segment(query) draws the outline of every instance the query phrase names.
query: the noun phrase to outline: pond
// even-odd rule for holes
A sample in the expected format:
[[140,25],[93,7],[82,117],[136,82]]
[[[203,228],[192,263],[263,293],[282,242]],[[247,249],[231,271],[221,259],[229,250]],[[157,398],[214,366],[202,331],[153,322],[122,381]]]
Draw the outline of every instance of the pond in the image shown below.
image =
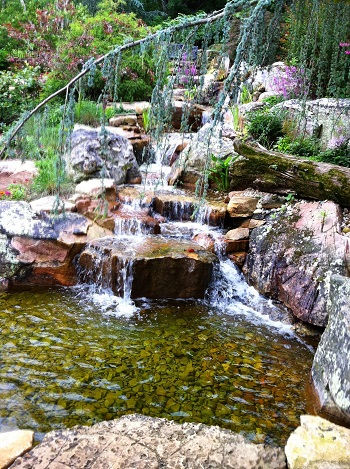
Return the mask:
[[140,413],[156,417],[164,417],[180,422],[191,421],[220,426],[243,434],[253,441],[281,445],[285,443],[288,436],[299,424],[299,415],[305,412],[306,389],[313,356],[312,348],[296,337],[289,327],[277,322],[266,321],[248,307],[236,301],[234,308],[220,308],[211,301],[136,301],[125,317],[116,312],[115,303],[118,299],[105,293],[93,294],[87,285],[71,288],[64,288],[0,294],[1,359],[0,364],[0,432],[16,428],[34,429],[38,441],[50,430],[77,425],[90,425],[99,421],[112,419],[128,413]]

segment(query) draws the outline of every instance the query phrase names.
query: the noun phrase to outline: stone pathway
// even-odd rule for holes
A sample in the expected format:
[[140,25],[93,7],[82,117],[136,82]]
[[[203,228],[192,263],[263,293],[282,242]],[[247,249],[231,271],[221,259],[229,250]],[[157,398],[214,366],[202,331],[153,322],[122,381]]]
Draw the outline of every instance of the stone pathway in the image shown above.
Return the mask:
[[226,430],[201,424],[186,423],[181,425],[165,419],[153,418],[134,414],[124,416],[117,420],[97,424],[91,427],[76,427],[69,430],[56,431],[48,433],[42,443],[13,464],[10,469],[79,469],[83,468],[100,469],[125,469],[129,468],[146,469],[183,469],[211,468],[240,469],[285,469],[286,465],[284,451],[280,448],[274,448],[260,444],[256,445],[243,438],[242,436]]

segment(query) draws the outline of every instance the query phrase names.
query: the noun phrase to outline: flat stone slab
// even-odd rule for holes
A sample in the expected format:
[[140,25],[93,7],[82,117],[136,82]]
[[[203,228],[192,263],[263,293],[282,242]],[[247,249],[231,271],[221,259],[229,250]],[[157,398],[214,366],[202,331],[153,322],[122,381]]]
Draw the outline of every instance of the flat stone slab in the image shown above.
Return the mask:
[[18,457],[22,455],[33,447],[33,442],[34,432],[29,430],[18,430],[9,432],[0,433],[0,469],[4,469],[9,467],[12,462]]
[[125,288],[129,286],[131,298],[203,298],[212,276],[213,263],[217,260],[216,256],[212,253],[202,249],[197,243],[190,241],[169,239],[161,236],[149,235],[145,237],[107,237],[95,240],[88,244],[80,255],[78,263],[83,270],[82,280],[90,283],[102,282],[101,286],[110,288],[119,296],[125,296]]
[[251,443],[240,435],[217,427],[211,427],[201,424],[185,423],[181,425],[171,421],[134,414],[125,416],[117,420],[97,424],[91,427],[76,427],[70,430],[56,431],[48,433],[42,443],[25,456],[17,460],[11,469],[76,469],[80,468],[107,469],[135,468],[140,469],[180,469],[185,468],[196,469],[215,468],[238,469],[286,469],[285,457],[282,449],[269,447],[261,444],[257,445]]

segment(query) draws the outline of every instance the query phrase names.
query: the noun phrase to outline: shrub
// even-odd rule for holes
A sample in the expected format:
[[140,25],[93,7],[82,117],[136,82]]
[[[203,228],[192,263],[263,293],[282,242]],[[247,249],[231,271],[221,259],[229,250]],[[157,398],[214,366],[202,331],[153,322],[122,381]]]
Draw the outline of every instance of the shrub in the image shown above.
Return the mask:
[[308,94],[309,90],[308,81],[306,73],[304,69],[293,66],[285,66],[283,70],[278,70],[272,78],[272,82],[271,84],[274,91],[282,95],[284,99],[302,98],[306,98]]
[[[93,101],[81,100],[76,104],[75,109],[75,122],[82,124],[96,127],[100,125],[103,117],[103,112],[102,105]],[[107,122],[115,114],[115,110],[112,108],[107,108],[105,111],[105,118]]]
[[32,100],[37,96],[40,86],[38,81],[39,73],[38,69],[29,67],[16,73],[8,71],[0,71],[0,122],[7,124],[9,124],[15,120],[30,106],[32,106]]
[[350,167],[350,151],[349,140],[345,141],[337,146],[328,149],[320,153],[319,156],[320,160],[326,162],[339,165],[341,166]]
[[270,149],[283,134],[282,130],[284,114],[281,110],[267,109],[264,108],[260,110],[250,112],[247,117],[248,122],[247,124],[247,128],[250,134],[263,145]]
[[312,157],[318,155],[320,150],[320,145],[318,141],[314,138],[310,137],[302,138],[304,137],[298,137],[294,139],[289,136],[285,136],[279,138],[276,143],[275,148],[279,151],[302,157]]
[[61,161],[56,152],[49,148],[48,152],[47,157],[41,159],[36,162],[36,165],[39,171],[38,175],[35,178],[31,187],[31,190],[37,193],[42,194],[53,194],[57,191],[58,182],[60,185],[68,183],[67,179],[64,166]]

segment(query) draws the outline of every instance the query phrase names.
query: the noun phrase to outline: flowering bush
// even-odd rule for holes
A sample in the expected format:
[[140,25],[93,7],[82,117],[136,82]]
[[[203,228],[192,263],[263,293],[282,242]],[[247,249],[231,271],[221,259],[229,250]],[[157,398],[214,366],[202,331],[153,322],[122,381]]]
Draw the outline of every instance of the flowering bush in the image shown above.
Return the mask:
[[285,66],[284,69],[280,69],[272,78],[272,82],[271,84],[274,91],[279,94],[283,95],[284,99],[303,98],[307,96],[309,91],[309,87],[307,83],[307,77],[304,69],[299,68],[295,66]]
[[345,52],[346,55],[350,55],[350,43],[344,42],[343,43],[339,43],[339,46],[342,47],[346,48],[344,52]]
[[0,190],[0,200],[23,200],[26,196],[26,187],[21,184],[10,184],[6,190]]
[[32,100],[36,97],[40,87],[38,79],[39,77],[39,72],[38,68],[29,67],[15,73],[8,71],[0,71],[0,123],[8,124],[15,120],[29,105],[32,106]]

